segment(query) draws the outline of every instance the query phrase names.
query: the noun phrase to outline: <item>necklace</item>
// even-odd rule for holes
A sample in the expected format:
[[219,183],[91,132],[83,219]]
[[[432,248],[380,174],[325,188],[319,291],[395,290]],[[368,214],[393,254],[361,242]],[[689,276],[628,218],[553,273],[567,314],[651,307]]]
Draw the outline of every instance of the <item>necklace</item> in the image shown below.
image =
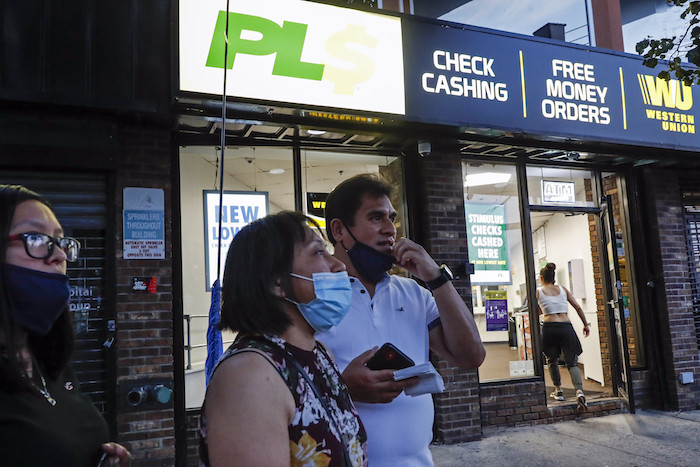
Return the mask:
[[46,382],[36,361],[32,358],[35,367],[39,375],[43,388],[44,389],[37,387],[32,381],[31,383],[47,401],[51,406],[55,406],[57,402],[51,395],[48,390]]

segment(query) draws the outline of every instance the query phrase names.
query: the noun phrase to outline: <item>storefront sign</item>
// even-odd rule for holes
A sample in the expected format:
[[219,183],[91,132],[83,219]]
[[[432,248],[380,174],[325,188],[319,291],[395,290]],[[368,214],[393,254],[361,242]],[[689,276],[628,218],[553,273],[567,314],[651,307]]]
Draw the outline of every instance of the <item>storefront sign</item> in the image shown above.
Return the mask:
[[234,236],[244,227],[251,222],[268,215],[268,192],[247,192],[225,191],[223,195],[223,208],[221,214],[221,231],[219,227],[219,192],[212,190],[203,190],[204,206],[205,250],[206,274],[206,286],[208,291],[217,277],[217,267],[219,247],[219,237],[221,241],[221,265],[219,278],[223,278],[226,258],[229,246]]
[[677,80],[664,81],[656,78],[657,71],[643,66],[641,58],[627,54],[470,27],[442,27],[433,23],[405,18],[403,22],[404,56],[406,87],[406,117],[413,120],[488,129],[499,129],[546,136],[571,136],[579,139],[695,149],[700,146],[696,132],[697,86],[685,86]]
[[[403,65],[402,61],[401,22],[399,18],[299,0],[255,0],[231,2],[229,13],[227,94],[236,97],[396,114],[404,114]],[[180,22],[180,90],[221,95],[223,88],[224,49],[227,1],[223,0],[179,0]]]
[[507,291],[485,291],[485,298],[484,302],[486,318],[486,331],[508,331],[508,325]]
[[164,211],[164,193],[163,189],[139,188],[128,188],[123,189],[123,259],[165,259]]
[[470,276],[472,285],[482,285],[511,284],[511,279],[509,268],[509,262],[505,213],[505,206],[498,204],[465,203],[469,260],[474,266],[475,272]]
[[[229,13],[229,39],[227,96],[305,105],[310,112],[331,108],[400,115],[411,121],[487,130],[507,131],[547,137],[562,136],[585,140],[696,150],[700,147],[696,134],[697,86],[689,87],[676,80],[664,81],[656,77],[657,71],[644,66],[640,57],[613,51],[408,16],[396,17],[300,0],[253,0],[232,2]],[[223,87],[225,0],[179,0],[180,91],[220,95]]]
[[574,182],[567,182],[542,180],[541,182],[542,194],[543,203],[571,204],[575,204],[575,186]]

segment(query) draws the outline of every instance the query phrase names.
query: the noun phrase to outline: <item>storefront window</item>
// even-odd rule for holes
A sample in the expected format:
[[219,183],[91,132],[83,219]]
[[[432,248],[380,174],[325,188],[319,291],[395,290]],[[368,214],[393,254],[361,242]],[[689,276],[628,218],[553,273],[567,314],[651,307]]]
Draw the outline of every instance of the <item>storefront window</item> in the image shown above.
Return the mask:
[[405,214],[406,210],[403,191],[401,159],[397,157],[357,154],[342,154],[334,152],[303,150],[302,155],[302,185],[304,193],[303,203],[306,214],[315,218],[324,229],[325,223],[324,211],[326,198],[330,191],[341,182],[356,175],[366,173],[376,173],[389,183],[396,188],[394,197],[391,201],[397,213],[396,225],[398,238],[406,236],[405,224]]
[[[210,212],[209,219],[205,215],[205,209],[214,210],[218,204],[220,149],[213,147],[180,147],[182,233],[184,344],[186,408],[197,408],[202,405],[205,389],[206,334],[211,297],[210,288],[216,276],[216,246],[218,242],[217,221]],[[251,221],[268,214],[295,209],[293,152],[291,148],[259,147],[227,147],[225,151],[224,205],[221,256],[221,277],[229,243],[237,231]],[[315,218],[325,228],[324,208],[327,195],[341,181],[361,173],[377,173],[397,188],[397,196],[391,200],[398,214],[397,223],[398,236],[405,236],[405,205],[402,187],[401,161],[398,157],[303,150],[301,156],[302,205],[305,213]],[[222,335],[225,349],[235,336],[226,332]]]
[[527,291],[516,170],[514,165],[463,162],[465,209],[469,260],[474,266],[474,272],[471,276],[473,309],[480,336],[486,347],[486,359],[479,369],[480,382],[527,377],[534,376],[532,336],[527,303]]
[[[181,229],[182,241],[183,306],[184,322],[186,408],[199,408],[203,400],[205,387],[204,366],[207,354],[206,335],[211,297],[210,288],[216,277],[217,249],[219,234],[214,211],[218,212],[219,168],[221,153],[219,148],[208,146],[180,147],[180,178],[182,225]],[[265,214],[294,209],[294,191],[291,149],[260,147],[226,147],[225,152],[225,173],[223,187],[226,194],[222,219],[221,278],[229,243],[236,232],[246,224]],[[234,337],[231,333],[223,333],[224,349],[230,344]],[[208,218],[204,209],[208,206]],[[207,192],[211,193],[207,201]]]

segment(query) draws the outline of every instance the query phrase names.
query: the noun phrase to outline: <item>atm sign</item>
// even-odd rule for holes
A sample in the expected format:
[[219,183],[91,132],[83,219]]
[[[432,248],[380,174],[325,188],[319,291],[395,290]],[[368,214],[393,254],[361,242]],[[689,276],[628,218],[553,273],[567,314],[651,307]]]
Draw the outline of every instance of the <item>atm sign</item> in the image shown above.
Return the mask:
[[560,203],[575,204],[575,186],[574,182],[567,182],[542,180],[542,198],[544,203]]

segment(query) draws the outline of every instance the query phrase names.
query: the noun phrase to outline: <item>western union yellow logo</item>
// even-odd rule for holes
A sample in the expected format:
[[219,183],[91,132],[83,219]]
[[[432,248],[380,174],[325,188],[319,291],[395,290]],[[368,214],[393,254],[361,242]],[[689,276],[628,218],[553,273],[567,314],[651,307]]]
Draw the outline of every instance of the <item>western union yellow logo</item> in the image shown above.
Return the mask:
[[676,80],[671,80],[667,81],[654,76],[638,74],[638,78],[642,95],[643,96],[644,104],[652,106],[661,106],[672,109],[677,109],[682,111],[691,109],[693,105],[692,88]]

